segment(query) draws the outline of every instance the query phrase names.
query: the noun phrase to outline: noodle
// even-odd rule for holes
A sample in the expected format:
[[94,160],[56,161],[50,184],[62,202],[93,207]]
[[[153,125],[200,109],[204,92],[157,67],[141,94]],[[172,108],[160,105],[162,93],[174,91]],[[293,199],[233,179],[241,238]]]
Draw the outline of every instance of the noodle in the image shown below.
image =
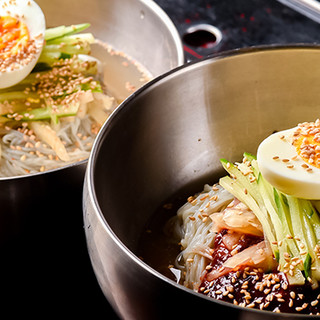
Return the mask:
[[[183,249],[177,259],[177,267],[182,268],[180,263],[184,264],[185,272],[184,285],[195,290],[199,287],[203,271],[207,265],[210,258],[210,251],[216,234],[211,231],[212,225],[212,221],[207,217],[212,213],[220,211],[225,207],[233,200],[233,196],[227,191],[218,185],[212,187],[206,184],[203,191],[194,197],[189,198],[187,203],[182,206],[178,211],[175,232],[181,239],[181,245]],[[182,257],[183,261],[179,261]]]
[[2,138],[1,144],[2,156],[0,163],[0,176],[9,176],[20,175],[28,173],[33,173],[45,170],[49,170],[88,158],[94,140],[96,135],[92,131],[93,120],[87,115],[82,119],[75,117],[71,122],[66,119],[61,120],[60,128],[57,132],[57,135],[65,144],[66,149],[70,157],[70,161],[66,162],[58,159],[53,149],[48,146],[44,143],[36,140],[32,134],[26,134],[27,128],[23,130],[16,130],[10,129]]

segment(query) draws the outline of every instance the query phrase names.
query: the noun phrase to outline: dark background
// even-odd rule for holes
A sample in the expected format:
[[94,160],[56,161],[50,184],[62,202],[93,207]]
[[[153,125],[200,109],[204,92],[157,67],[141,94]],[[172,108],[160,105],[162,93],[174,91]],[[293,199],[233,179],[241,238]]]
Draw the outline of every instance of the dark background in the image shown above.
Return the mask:
[[218,52],[251,46],[275,44],[308,43],[320,43],[320,28],[319,24],[300,14],[287,7],[275,0],[175,0],[155,0],[162,7],[172,20],[183,39],[189,28],[203,23],[215,26],[222,33],[222,39],[220,43],[210,48],[206,48],[201,46],[192,46],[184,42],[184,46],[187,60],[194,60]]
[[[8,248],[8,252],[2,252],[0,286],[2,294],[1,306],[10,319],[20,315],[36,318],[46,318],[53,316],[74,318],[80,315],[91,318],[116,319],[115,315],[101,291],[92,270],[86,247],[80,203],[78,208],[73,206],[73,212],[62,220],[58,236],[55,228],[50,227],[50,221],[42,221],[40,239],[28,234],[23,244],[13,244]],[[301,43],[320,43],[320,26],[311,20],[273,0],[155,0],[165,10],[176,26],[182,38],[186,55],[186,61],[195,60],[222,51],[257,45]],[[215,41],[215,36],[201,32],[195,36],[189,34],[190,28],[201,24],[210,24],[218,29],[222,37],[220,42]],[[41,239],[47,239],[52,237],[52,241],[42,244]],[[58,210],[60,203],[52,203]]]

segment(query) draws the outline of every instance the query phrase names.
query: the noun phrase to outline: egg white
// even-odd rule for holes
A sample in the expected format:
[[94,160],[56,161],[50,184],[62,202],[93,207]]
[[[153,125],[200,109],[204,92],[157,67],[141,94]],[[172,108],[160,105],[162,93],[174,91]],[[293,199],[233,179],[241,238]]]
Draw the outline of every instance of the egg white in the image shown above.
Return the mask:
[[[297,154],[295,146],[292,145],[292,136],[296,128],[295,128],[275,133],[266,138],[260,145],[258,149],[257,156],[258,165],[262,175],[269,183],[282,192],[299,198],[312,199],[320,199],[320,169],[309,164],[308,164]],[[306,166],[306,164],[313,169],[308,171],[302,165]],[[280,157],[277,159],[273,158],[275,157]]]
[[24,65],[20,65],[19,68],[12,70],[8,67],[5,72],[0,72],[0,88],[4,88],[12,86],[23,80],[32,70],[37,62],[40,56],[44,43],[45,27],[46,29],[45,17],[41,9],[34,1],[30,0],[14,0],[10,1],[8,0],[6,1],[2,1],[0,7],[0,16],[9,16],[17,17],[27,25],[29,32],[30,39],[34,39],[39,50],[28,64]]

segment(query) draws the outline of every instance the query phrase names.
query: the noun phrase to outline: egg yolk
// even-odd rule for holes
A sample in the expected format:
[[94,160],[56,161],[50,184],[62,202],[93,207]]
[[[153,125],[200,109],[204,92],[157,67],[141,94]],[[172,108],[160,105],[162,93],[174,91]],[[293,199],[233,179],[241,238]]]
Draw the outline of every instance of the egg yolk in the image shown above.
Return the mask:
[[295,147],[298,154],[305,162],[311,165],[320,169],[320,121],[319,119],[314,122],[307,122],[299,124],[293,135],[293,142],[292,142]]
[[29,34],[28,27],[22,21],[11,16],[0,16],[0,55],[1,59],[4,59],[15,56],[19,51],[23,51],[28,45],[29,39]]

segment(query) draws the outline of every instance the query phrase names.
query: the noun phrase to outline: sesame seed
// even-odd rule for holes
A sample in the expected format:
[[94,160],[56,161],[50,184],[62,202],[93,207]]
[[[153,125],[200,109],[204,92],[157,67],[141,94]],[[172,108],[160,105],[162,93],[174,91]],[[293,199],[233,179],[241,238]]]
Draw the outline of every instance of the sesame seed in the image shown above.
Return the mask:
[[206,199],[209,195],[207,194],[203,196],[199,199],[202,201]]
[[255,307],[255,303],[253,302],[249,304],[245,307],[251,308]]
[[197,199],[194,199],[191,203],[192,205],[196,205],[197,203]]

